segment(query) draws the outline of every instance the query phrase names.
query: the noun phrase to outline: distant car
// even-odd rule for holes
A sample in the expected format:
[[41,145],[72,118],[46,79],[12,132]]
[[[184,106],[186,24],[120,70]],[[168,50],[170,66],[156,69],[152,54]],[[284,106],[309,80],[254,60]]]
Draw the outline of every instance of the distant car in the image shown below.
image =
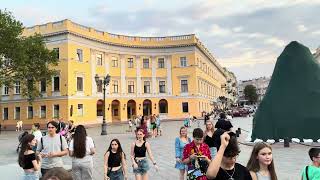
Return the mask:
[[234,109],[233,109],[232,113],[233,117],[245,117],[249,115],[250,114],[248,109],[244,108],[236,108]]

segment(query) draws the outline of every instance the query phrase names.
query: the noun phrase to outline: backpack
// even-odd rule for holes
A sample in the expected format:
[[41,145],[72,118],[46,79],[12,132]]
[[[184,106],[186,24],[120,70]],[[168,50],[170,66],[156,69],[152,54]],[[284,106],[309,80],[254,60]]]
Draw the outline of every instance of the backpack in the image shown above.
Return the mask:
[[[59,135],[60,137],[61,151],[63,151],[62,142],[62,137],[63,136]],[[41,137],[41,151],[43,148],[43,137]]]

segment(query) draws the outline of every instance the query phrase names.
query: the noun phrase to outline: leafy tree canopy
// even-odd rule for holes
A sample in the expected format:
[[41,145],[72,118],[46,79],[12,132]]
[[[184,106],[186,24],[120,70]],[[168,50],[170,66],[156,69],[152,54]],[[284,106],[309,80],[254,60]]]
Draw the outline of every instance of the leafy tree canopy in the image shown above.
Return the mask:
[[244,91],[245,99],[247,100],[252,104],[257,102],[258,98],[258,96],[257,91],[255,86],[251,85],[247,85],[247,87],[246,85]]
[[23,37],[22,34],[24,28],[21,22],[15,19],[12,14],[6,10],[0,10],[0,81],[0,86],[7,86],[12,88],[15,82],[19,81],[21,85],[21,92],[22,96],[27,97],[30,102],[35,98],[41,96],[38,86],[39,80],[44,80],[48,85],[51,81],[51,78],[56,72],[53,67],[58,65],[58,61],[56,52],[47,49],[43,38],[39,33],[32,36]]

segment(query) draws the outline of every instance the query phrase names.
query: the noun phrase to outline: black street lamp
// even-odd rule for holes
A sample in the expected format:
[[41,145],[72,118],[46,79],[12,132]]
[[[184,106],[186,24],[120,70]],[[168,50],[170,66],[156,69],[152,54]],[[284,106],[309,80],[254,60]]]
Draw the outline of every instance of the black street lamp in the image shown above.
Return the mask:
[[[105,96],[106,86],[108,86],[110,81],[110,76],[108,73],[105,78],[104,76],[102,80],[103,82],[103,120],[101,128],[102,128],[101,135],[107,135],[107,129],[106,131],[107,126],[105,118]],[[95,78],[96,83],[98,86],[100,82],[100,78],[96,73]]]

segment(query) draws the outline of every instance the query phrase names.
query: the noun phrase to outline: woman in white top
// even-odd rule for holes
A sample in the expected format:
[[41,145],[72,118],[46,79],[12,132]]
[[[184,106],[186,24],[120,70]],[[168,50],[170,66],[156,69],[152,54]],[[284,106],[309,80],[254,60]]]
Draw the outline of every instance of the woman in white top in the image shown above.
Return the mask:
[[81,180],[85,179],[88,180],[92,180],[93,178],[93,160],[92,155],[95,154],[95,150],[94,143],[91,137],[88,137],[85,129],[83,125],[78,125],[75,130],[74,136],[70,143],[69,150],[71,158],[72,156],[72,175],[74,180]]

